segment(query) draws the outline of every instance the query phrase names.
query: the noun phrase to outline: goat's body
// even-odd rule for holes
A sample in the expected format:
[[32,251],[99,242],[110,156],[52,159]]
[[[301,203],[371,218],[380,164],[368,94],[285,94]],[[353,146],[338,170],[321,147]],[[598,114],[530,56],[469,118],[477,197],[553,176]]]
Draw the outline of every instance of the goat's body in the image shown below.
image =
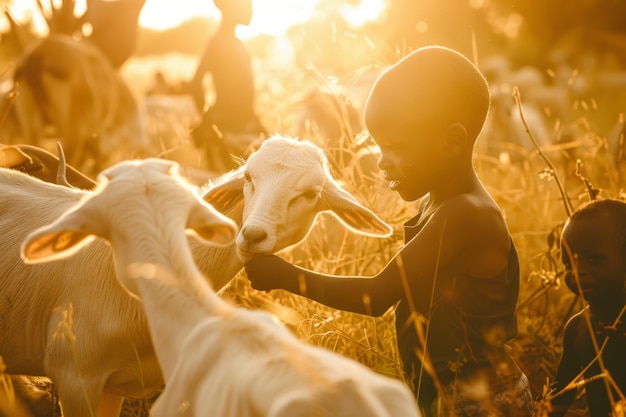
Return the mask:
[[235,307],[220,298],[212,289],[195,265],[185,234],[186,227],[200,233],[195,208],[202,201],[192,204],[188,189],[177,189],[178,181],[155,169],[154,161],[135,165],[125,164],[105,172],[110,181],[74,210],[67,213],[57,221],[29,235],[23,247],[24,256],[48,256],[52,252],[73,250],[72,244],[87,235],[96,234],[110,241],[115,261],[117,278],[127,291],[142,300],[156,354],[167,383],[151,413],[153,417],[187,416],[192,417],[309,417],[367,417],[418,416],[417,407],[407,386],[400,381],[379,375],[352,360],[326,350],[303,343],[264,312]]
[[142,398],[154,394],[163,381],[152,347],[141,303],[128,296],[116,281],[109,246],[103,242],[96,242],[75,258],[42,265],[24,265],[21,259],[17,242],[22,242],[29,232],[57,218],[80,201],[88,193],[42,182],[10,170],[0,169],[0,227],[3,231],[3,239],[0,243],[0,286],[2,293],[0,304],[0,353],[7,366],[7,374],[46,375],[54,381],[67,416],[91,415],[85,397],[94,408],[102,391],[125,396]]
[[[11,170],[0,169],[0,226],[4,236],[0,244],[0,264],[4,266],[0,271],[0,354],[7,365],[6,373],[49,376],[55,383],[66,416],[88,416],[96,405],[102,391],[121,396],[115,400],[121,408],[122,396],[133,398],[149,398],[163,385],[163,378],[155,356],[141,303],[128,295],[116,280],[110,247],[102,241],[96,242],[74,257],[40,265],[24,265],[19,255],[19,244],[31,231],[52,221],[78,203],[82,197],[90,193],[43,182]],[[207,276],[219,277],[222,286],[241,269],[242,264],[237,257],[234,248],[220,248],[199,244],[195,238],[190,238],[193,247]],[[221,261],[217,260],[220,255],[226,258]]]
[[[172,368],[166,375],[167,386],[152,410],[152,417],[163,417],[175,415],[188,416],[253,417],[258,416],[287,417],[314,416],[371,417],[416,416],[417,412],[407,388],[400,382],[376,374],[357,363],[326,350],[306,344],[298,340],[283,326],[274,321],[268,313],[224,305],[220,308],[207,308],[197,304],[197,311],[186,324],[178,322],[175,332],[167,331],[160,337],[178,343],[174,364],[166,365],[162,359],[163,369]],[[146,306],[148,318],[157,317],[155,325],[150,326],[159,357],[159,319],[168,310],[159,293],[155,298],[154,287],[160,285],[158,279],[142,280],[141,296]],[[186,314],[190,312],[188,308],[194,300],[184,302]],[[182,311],[180,305],[172,311]]]
[[[147,398],[162,386],[163,378],[154,353],[142,304],[129,296],[116,280],[111,249],[103,242],[96,242],[71,258],[39,265],[24,265],[18,251],[19,245],[28,234],[40,226],[51,222],[72,208],[85,196],[93,195],[94,191],[81,191],[43,182],[13,170],[0,169],[0,226],[3,233],[0,250],[0,353],[8,367],[7,373],[39,375],[51,377],[57,389],[65,417],[104,416],[118,416],[123,397]],[[343,199],[335,193],[324,200],[324,205],[305,213],[278,212],[272,205],[272,219],[262,213],[269,208],[261,203],[244,210],[244,206],[255,200],[243,194],[243,171],[239,170],[211,187],[203,197],[209,201],[219,203],[232,219],[242,225],[246,222],[243,212],[255,222],[255,230],[261,229],[272,241],[272,245],[264,245],[264,241],[249,242],[245,236],[241,236],[241,246],[258,254],[279,250],[302,239],[319,211],[335,209],[327,201],[337,200],[347,219],[354,219],[364,227],[381,227],[383,223],[357,205],[352,197]],[[190,246],[194,261],[203,275],[209,278],[215,291],[221,289],[244,266],[233,244],[222,247],[209,246],[192,237],[181,244]],[[257,192],[260,198],[278,188],[285,195],[285,189],[295,191],[285,184],[298,178],[295,168],[283,166],[283,179],[274,180],[263,189],[263,154],[260,150],[256,162],[259,174]],[[322,167],[319,156],[315,154],[310,166]],[[312,171],[303,155],[298,165],[304,165],[306,172]],[[284,203],[281,210],[294,210],[293,206]],[[122,208],[132,208],[132,203],[122,202]],[[270,222],[267,226],[258,224],[259,219]],[[300,146],[287,141],[289,147]]]

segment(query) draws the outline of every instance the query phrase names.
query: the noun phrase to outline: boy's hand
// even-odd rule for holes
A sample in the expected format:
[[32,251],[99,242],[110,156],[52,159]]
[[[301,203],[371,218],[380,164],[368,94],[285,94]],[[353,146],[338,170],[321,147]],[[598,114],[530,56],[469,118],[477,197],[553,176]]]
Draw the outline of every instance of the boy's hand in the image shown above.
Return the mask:
[[273,255],[261,255],[252,259],[244,266],[252,287],[257,290],[270,291],[268,290],[283,288],[284,282],[288,281],[290,276],[295,272],[295,267],[277,256]]

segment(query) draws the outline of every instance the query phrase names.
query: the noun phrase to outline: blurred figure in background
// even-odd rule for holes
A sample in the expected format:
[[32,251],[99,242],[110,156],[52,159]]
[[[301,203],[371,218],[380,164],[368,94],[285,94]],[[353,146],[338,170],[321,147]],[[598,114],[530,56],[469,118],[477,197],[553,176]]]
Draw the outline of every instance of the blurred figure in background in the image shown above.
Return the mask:
[[137,41],[139,16],[146,0],[87,0],[87,10],[83,17],[83,23],[88,23],[91,27],[91,33],[86,37],[94,44],[108,57],[115,68],[119,68],[133,53]]
[[[229,154],[246,157],[251,146],[265,138],[266,133],[254,109],[255,97],[255,90],[251,60],[241,40],[236,37],[235,30],[238,25],[248,25],[253,17],[252,0],[213,0],[222,15],[220,25],[208,44],[201,58],[195,73],[188,86],[190,92],[202,116],[201,123],[192,130],[192,137],[196,146],[206,151],[208,168],[217,171],[225,171],[238,166]],[[214,90],[214,101],[210,103],[205,102],[204,78],[209,72],[212,77],[212,83]]]

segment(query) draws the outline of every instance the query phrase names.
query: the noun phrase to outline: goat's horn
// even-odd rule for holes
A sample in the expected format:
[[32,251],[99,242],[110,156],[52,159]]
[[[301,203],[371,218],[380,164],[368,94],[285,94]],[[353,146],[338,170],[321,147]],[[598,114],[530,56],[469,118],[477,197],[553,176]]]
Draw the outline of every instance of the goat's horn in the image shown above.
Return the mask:
[[66,186],[70,188],[74,188],[67,179],[66,172],[67,171],[66,160],[62,146],[60,142],[57,142],[57,148],[59,159],[56,180],[57,184]]

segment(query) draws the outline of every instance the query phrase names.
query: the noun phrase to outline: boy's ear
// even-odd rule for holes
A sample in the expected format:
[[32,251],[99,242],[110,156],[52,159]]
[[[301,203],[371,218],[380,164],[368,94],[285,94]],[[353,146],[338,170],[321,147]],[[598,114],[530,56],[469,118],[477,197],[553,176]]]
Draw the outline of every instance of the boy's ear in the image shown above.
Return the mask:
[[447,127],[446,132],[445,140],[447,150],[450,156],[457,156],[463,154],[467,152],[468,148],[471,150],[471,147],[469,147],[469,139],[465,127],[460,123],[454,123],[451,124]]

